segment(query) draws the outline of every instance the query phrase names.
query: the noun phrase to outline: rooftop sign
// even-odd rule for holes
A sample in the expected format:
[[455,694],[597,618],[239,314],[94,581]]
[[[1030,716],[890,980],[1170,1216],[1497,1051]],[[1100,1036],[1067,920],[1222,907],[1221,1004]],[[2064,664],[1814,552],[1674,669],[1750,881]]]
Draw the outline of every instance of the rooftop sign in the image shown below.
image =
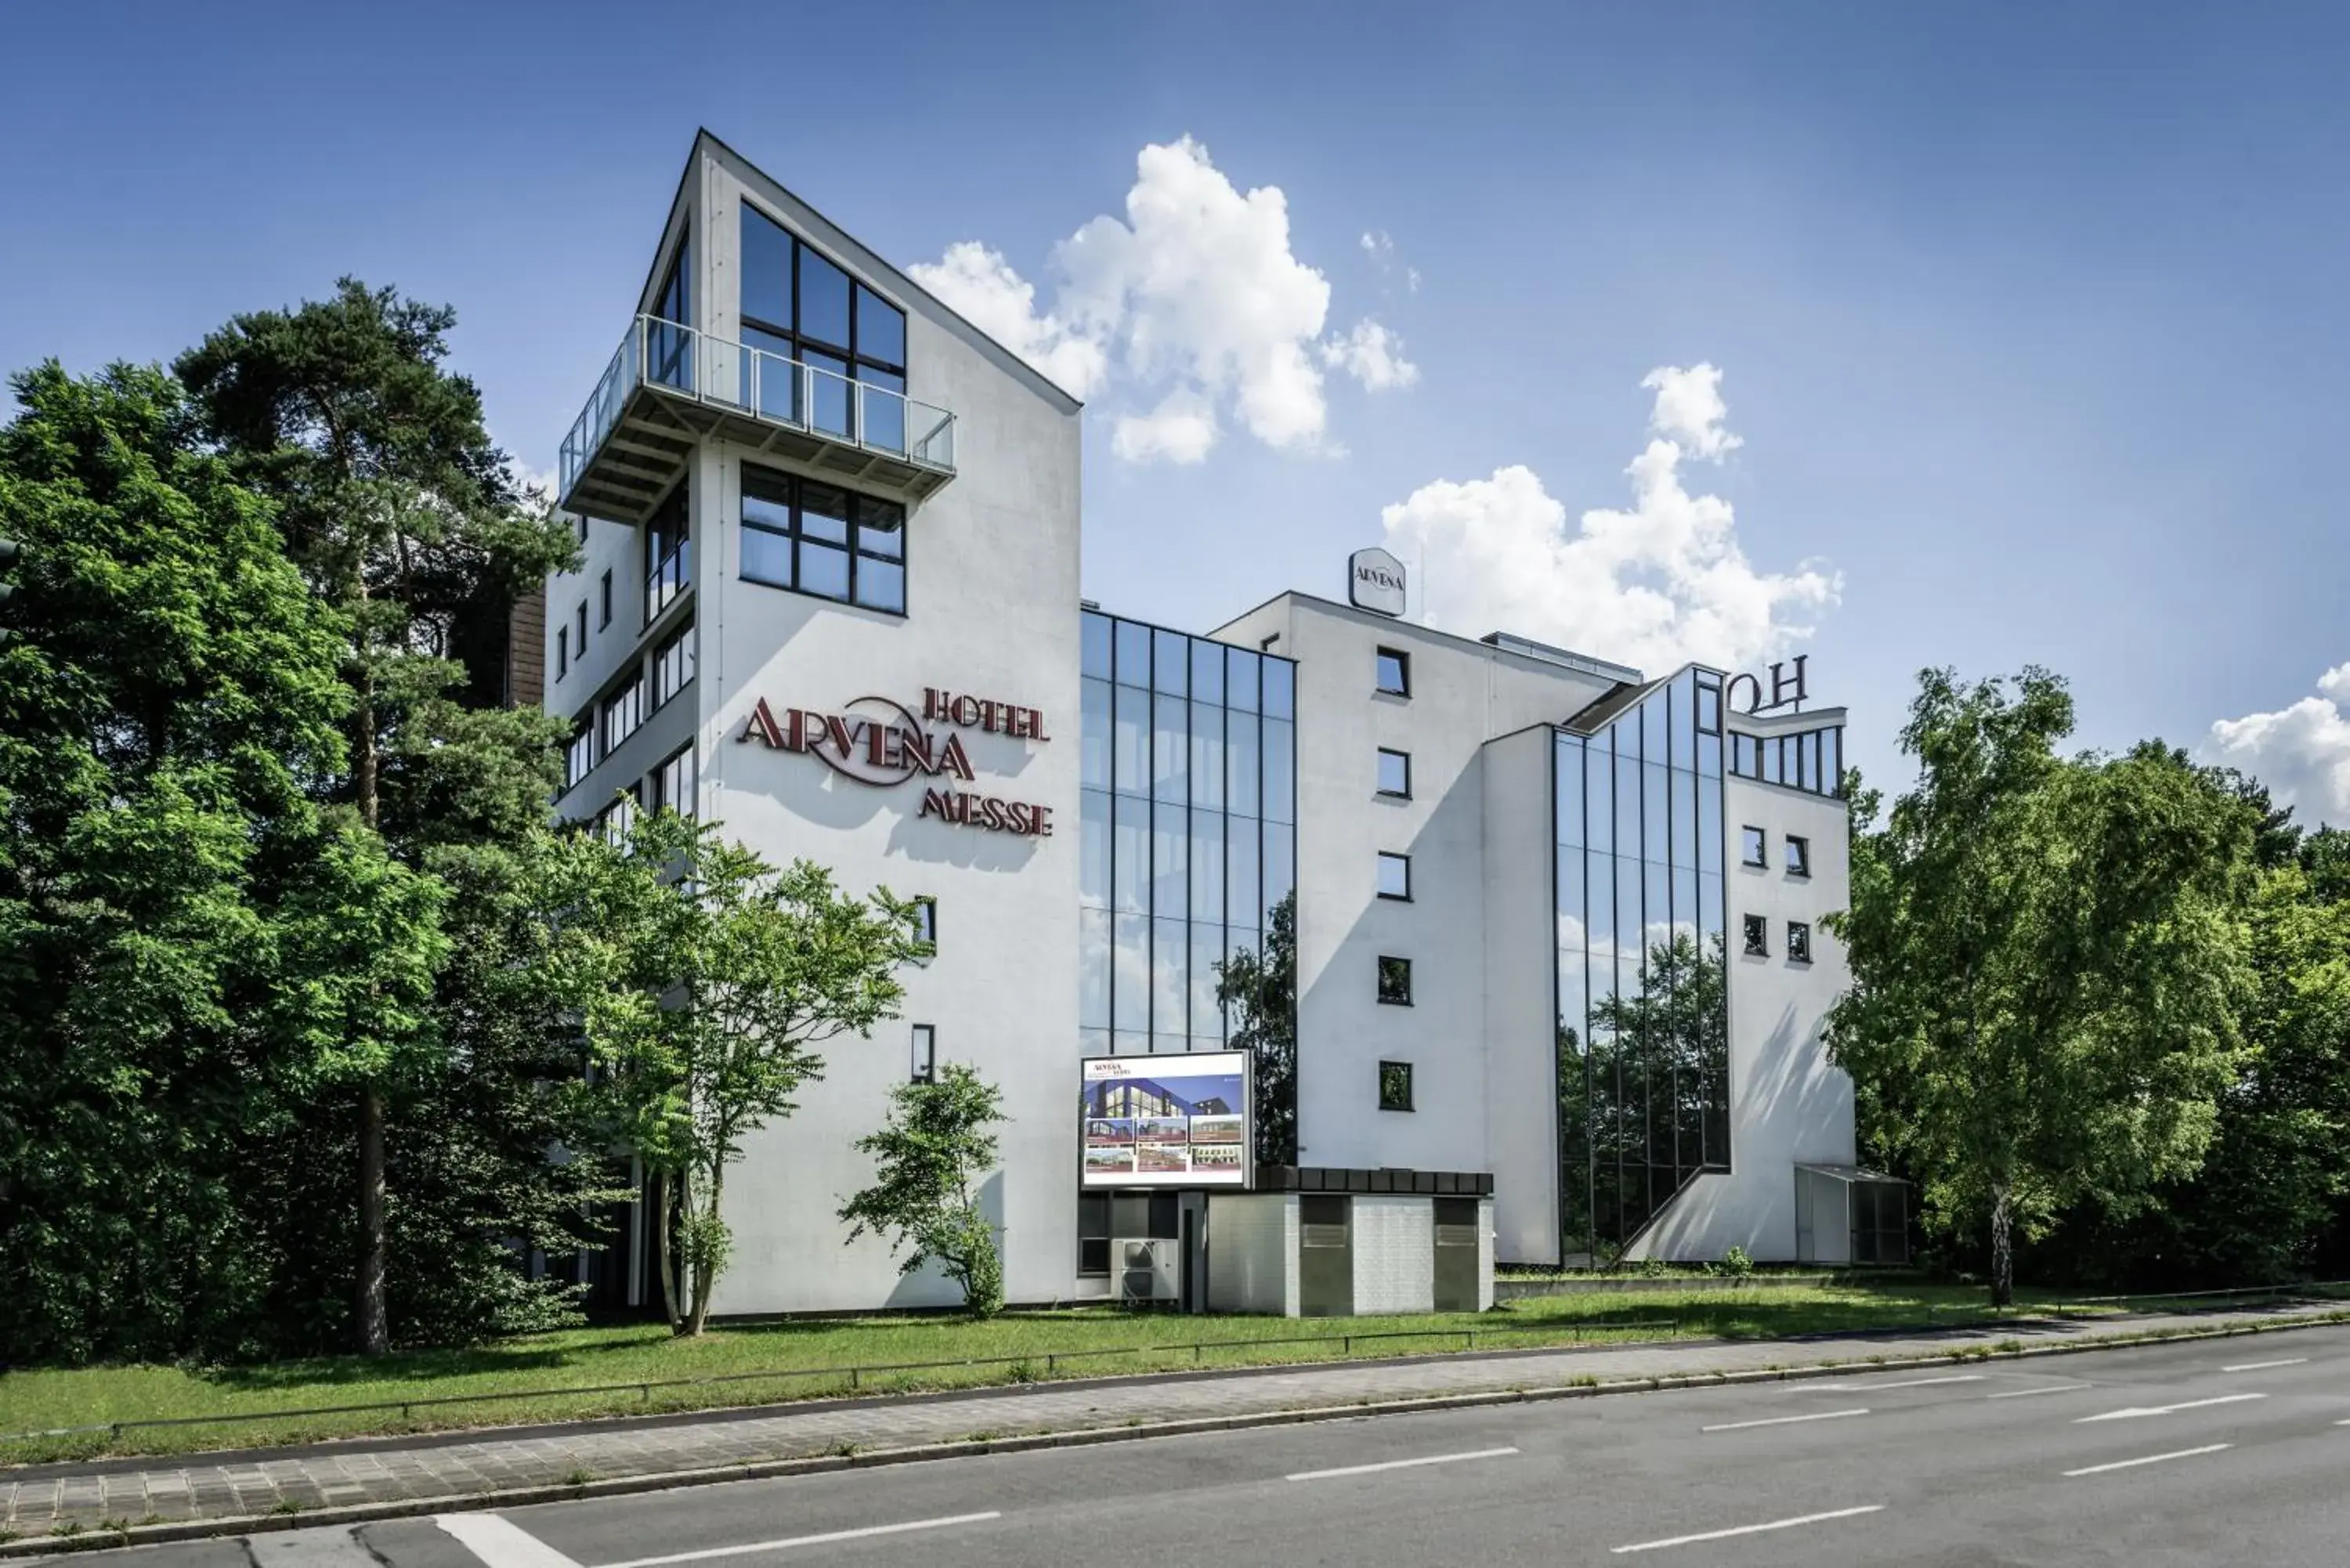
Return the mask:
[[1348,558],[1349,602],[1357,607],[1385,616],[1400,617],[1406,609],[1406,578],[1404,566],[1388,551],[1374,547],[1357,551]]

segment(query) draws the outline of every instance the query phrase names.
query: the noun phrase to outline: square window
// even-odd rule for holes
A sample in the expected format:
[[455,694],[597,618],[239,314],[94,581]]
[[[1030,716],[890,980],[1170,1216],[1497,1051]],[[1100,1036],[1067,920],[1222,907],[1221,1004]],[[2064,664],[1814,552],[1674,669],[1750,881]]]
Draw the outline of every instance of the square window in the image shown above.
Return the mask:
[[1787,945],[1786,955],[1790,962],[1809,963],[1812,960],[1809,926],[1806,922],[1789,921],[1787,927]]
[[1378,1105],[1382,1111],[1409,1112],[1413,1110],[1412,1064],[1383,1061],[1378,1064]]
[[1378,856],[1378,896],[1383,898],[1407,900],[1411,898],[1410,873],[1410,859],[1408,856],[1380,851]]
[[1408,653],[1386,648],[1378,648],[1376,656],[1376,690],[1381,693],[1406,696],[1409,695],[1409,657]]
[[1378,791],[1380,794],[1409,799],[1411,794],[1410,780],[1410,758],[1407,753],[1381,748],[1378,752]]
[[1765,830],[1757,827],[1746,826],[1742,828],[1742,863],[1747,866],[1759,868],[1765,867],[1767,852]]
[[1743,952],[1749,956],[1768,956],[1767,940],[1767,921],[1764,916],[1750,914],[1742,916]]
[[936,1063],[935,1027],[930,1024],[917,1023],[911,1026],[911,1051],[910,1081],[917,1083],[929,1083],[934,1080]]
[[1411,960],[1381,955],[1378,960],[1378,1000],[1380,1004],[1409,1006],[1412,1003]]
[[1789,834],[1785,839],[1785,869],[1788,876],[1808,877],[1810,871],[1807,839]]

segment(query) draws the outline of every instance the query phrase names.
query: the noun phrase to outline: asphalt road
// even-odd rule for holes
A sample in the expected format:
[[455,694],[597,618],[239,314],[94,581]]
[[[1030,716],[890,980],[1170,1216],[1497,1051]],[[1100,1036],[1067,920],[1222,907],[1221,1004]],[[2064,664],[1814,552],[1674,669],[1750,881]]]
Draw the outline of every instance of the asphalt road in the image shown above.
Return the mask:
[[77,1563],[134,1568],[782,1568],[799,1563],[1307,1565],[1734,1563],[1743,1568],[1900,1564],[2344,1564],[2350,1550],[2350,1327],[2153,1345],[2035,1360],[1376,1418],[911,1465],[478,1513],[77,1556]]

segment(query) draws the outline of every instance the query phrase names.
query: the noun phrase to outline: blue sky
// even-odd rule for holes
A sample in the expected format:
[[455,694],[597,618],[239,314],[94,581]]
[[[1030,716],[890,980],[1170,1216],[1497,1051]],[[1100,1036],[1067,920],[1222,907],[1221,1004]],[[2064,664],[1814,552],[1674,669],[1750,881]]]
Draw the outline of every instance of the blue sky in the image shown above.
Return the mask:
[[[1389,535],[1425,566],[1440,622],[1476,635],[1503,609],[1544,622],[1508,628],[1622,658],[1682,631],[1742,656],[1808,651],[1817,695],[1854,708],[1854,753],[1877,779],[1901,777],[1891,742],[1919,665],[1989,673],[2043,661],[2074,681],[2087,744],[2158,735],[2260,769],[2317,815],[2350,822],[2350,551],[2330,465],[2341,436],[2349,108],[2337,82],[2350,13],[2325,6],[1485,5],[701,6],[669,23],[644,6],[41,6],[12,20],[0,80],[0,364],[166,358],[234,311],[319,294],[345,271],[458,306],[457,350],[509,449],[544,469],[618,333],[694,129],[704,124],[882,254],[910,265],[975,241],[1035,289],[1040,322],[1095,306],[1087,480],[1087,593],[1118,611],[1204,628],[1288,586],[1336,594],[1346,551]],[[1241,193],[1278,188],[1286,246],[1171,299],[1136,293],[1141,253],[1225,265],[1224,220],[1264,240],[1264,208]],[[1165,233],[1128,215],[1140,154],[1185,139]],[[1103,213],[1128,260],[1104,286],[1096,252],[1055,247]],[[1626,471],[1655,435],[1677,443],[1647,504]],[[1344,350],[1367,321],[1388,356],[1372,389]],[[1621,556],[1575,539],[1594,508],[1616,509]],[[1660,410],[1649,371],[1711,366],[1670,383],[1700,401]],[[1168,410],[1189,410],[1185,440],[1139,441]],[[1298,366],[1319,384],[1298,415]]]

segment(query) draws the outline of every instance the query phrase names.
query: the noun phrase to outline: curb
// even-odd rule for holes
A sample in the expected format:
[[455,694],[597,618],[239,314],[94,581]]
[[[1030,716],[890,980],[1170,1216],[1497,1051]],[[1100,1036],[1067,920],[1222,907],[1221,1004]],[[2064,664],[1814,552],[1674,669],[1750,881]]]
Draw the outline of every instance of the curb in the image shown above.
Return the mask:
[[1615,1381],[1491,1390],[1247,1413],[1109,1428],[1095,1428],[910,1446],[860,1453],[816,1455],[555,1485],[504,1489],[471,1494],[345,1505],[286,1514],[226,1516],[109,1531],[92,1527],[72,1536],[44,1534],[0,1543],[0,1561],[373,1522],[405,1518],[635,1495],[707,1485],[1208,1433],[1627,1394],[1820,1378],[1945,1366],[1955,1363],[2023,1360],[2186,1340],[2221,1339],[2342,1325],[2346,1316],[2331,1314],[2295,1322],[2235,1324],[2217,1327],[2112,1335],[2059,1345],[1965,1350],[1898,1358],[1824,1361],[1795,1366],[1667,1375]]

